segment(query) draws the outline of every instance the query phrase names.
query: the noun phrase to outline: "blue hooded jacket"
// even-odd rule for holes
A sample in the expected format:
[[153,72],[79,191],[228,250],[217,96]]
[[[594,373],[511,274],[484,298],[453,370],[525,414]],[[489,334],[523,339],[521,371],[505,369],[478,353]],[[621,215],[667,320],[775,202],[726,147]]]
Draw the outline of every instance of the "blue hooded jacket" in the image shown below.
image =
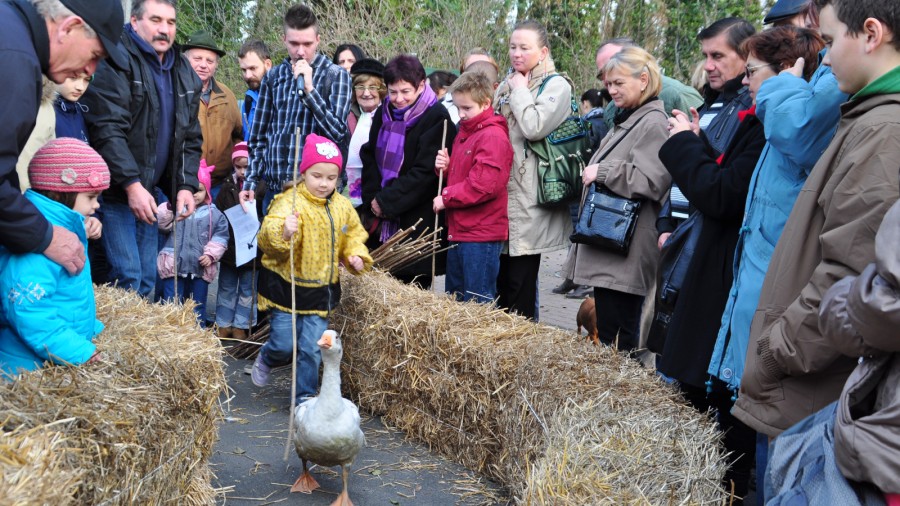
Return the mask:
[[[830,143],[840,119],[840,105],[849,97],[840,91],[830,68],[821,63],[809,81],[787,74],[775,76],[763,82],[757,94],[757,116],[763,121],[767,142],[752,176],[734,262],[734,278],[707,373],[719,378],[736,392],[739,387],[744,368],[752,319],[757,308],[764,279],[776,245],[801,189],[813,167]],[[820,53],[820,63],[825,50]]]
[[[97,318],[89,262],[79,275],[70,276],[66,270],[39,253],[13,254],[4,248],[0,248],[0,319],[6,323],[0,331],[0,371],[12,375],[18,373],[20,369],[31,370],[40,368],[45,361],[61,364],[81,364],[89,360],[96,348],[92,341],[105,327]],[[87,241],[83,216],[67,207],[32,190],[28,190],[25,195],[53,225],[64,227],[77,235],[82,240],[87,258]]]

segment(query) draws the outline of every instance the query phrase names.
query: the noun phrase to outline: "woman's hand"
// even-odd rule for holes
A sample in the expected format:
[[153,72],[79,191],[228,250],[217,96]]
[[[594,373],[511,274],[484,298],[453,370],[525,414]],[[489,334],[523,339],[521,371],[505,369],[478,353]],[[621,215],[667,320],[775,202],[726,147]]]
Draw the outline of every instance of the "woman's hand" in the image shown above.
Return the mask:
[[443,200],[443,196],[439,195],[434,198],[433,203],[433,210],[436,214],[437,213],[445,209],[445,206]]
[[354,255],[348,258],[348,262],[351,268],[352,268],[357,272],[361,272],[364,268],[364,263],[361,257]]
[[299,213],[300,212],[296,211],[286,217],[285,220],[283,234],[283,238],[287,241],[291,240],[292,236],[298,231],[299,227]]
[[449,156],[447,148],[444,148],[438,151],[435,162],[435,168],[438,172],[442,172],[446,171],[449,165]]
[[208,267],[214,263],[214,259],[210,256],[208,255],[201,255],[199,258],[199,263],[203,268]]
[[88,239],[95,240],[100,238],[102,233],[102,223],[95,217],[91,216],[87,217],[84,224],[86,233]]
[[377,199],[373,198],[373,199],[370,205],[372,211],[375,216],[380,218],[383,217],[382,211],[379,204],[378,205]]
[[528,84],[528,78],[524,75],[518,72],[514,72],[508,79],[508,85],[511,90],[519,88],[526,88]]
[[660,234],[658,240],[658,249],[661,250],[668,239],[671,235],[670,231],[664,233]]
[[583,185],[587,186],[595,182],[596,182],[599,164],[593,164],[586,166],[582,174]]
[[794,77],[802,78],[805,64],[805,60],[803,57],[799,57],[796,61],[793,66],[783,70],[778,75],[789,74],[796,76]]
[[692,107],[690,110],[691,118],[689,119],[686,113],[676,109],[672,111],[673,117],[668,119],[669,125],[670,137],[675,135],[681,132],[690,130],[696,135],[700,136],[699,115],[697,109]]

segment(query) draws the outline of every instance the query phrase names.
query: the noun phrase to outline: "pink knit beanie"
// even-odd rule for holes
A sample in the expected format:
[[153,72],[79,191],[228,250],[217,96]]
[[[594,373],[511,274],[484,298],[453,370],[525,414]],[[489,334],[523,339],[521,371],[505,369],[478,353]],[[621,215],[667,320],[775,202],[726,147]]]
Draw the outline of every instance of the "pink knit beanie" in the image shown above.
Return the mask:
[[299,172],[302,174],[312,165],[323,162],[336,165],[341,170],[343,163],[342,155],[337,145],[333,141],[316,134],[312,133],[306,136],[299,168]]
[[29,163],[28,172],[31,187],[37,190],[51,191],[60,193],[93,192],[106,190],[110,185],[110,175],[107,164],[96,151],[83,141],[72,138],[59,138],[51,140],[40,148]]
[[211,173],[215,170],[215,165],[207,165],[206,161],[205,159],[201,159],[198,171],[198,180],[204,187],[206,191],[206,196],[205,203],[207,204],[211,203],[211,190],[212,186],[211,181]]
[[248,144],[242,141],[235,144],[233,147],[231,159],[233,161],[238,158],[242,157],[249,158],[249,151]]

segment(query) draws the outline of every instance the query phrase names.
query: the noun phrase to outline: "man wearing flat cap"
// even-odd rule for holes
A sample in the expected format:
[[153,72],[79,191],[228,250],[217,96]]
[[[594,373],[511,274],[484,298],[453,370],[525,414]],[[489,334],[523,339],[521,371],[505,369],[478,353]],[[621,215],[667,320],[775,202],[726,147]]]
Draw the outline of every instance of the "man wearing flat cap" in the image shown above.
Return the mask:
[[778,0],[769,11],[765,17],[763,23],[767,25],[779,26],[792,25],[803,28],[808,28],[809,22],[807,18],[811,0]]
[[84,113],[92,145],[107,162],[111,175],[111,187],[102,194],[103,246],[109,267],[109,281],[150,298],[155,290],[158,237],[156,226],[157,205],[155,188],[159,188],[175,206],[177,219],[182,220],[193,213],[202,140],[198,114],[202,84],[186,59],[173,44],[176,32],[176,0],[133,0],[130,20],[119,40],[127,59],[122,65],[105,62],[98,67],[96,77],[80,101],[89,109]]
[[57,83],[63,83],[66,78],[93,74],[100,60],[106,57],[124,62],[124,52],[115,45],[122,31],[123,12],[119,0],[10,0],[0,2],[0,62],[4,71],[0,75],[0,88],[9,94],[0,106],[0,122],[4,135],[0,135],[0,245],[15,253],[41,252],[72,274],[80,272],[85,264],[84,248],[76,235],[62,227],[54,226],[21,194],[16,162],[35,125],[42,94],[42,74]]
[[206,32],[201,31],[192,34],[182,46],[185,56],[203,84],[199,109],[199,119],[203,140],[201,156],[207,164],[215,167],[211,175],[213,188],[209,189],[214,199],[223,180],[231,175],[232,165],[231,155],[234,144],[243,140],[242,120],[235,96],[229,88],[214,79],[220,57],[225,56],[226,52],[218,47],[210,35]]

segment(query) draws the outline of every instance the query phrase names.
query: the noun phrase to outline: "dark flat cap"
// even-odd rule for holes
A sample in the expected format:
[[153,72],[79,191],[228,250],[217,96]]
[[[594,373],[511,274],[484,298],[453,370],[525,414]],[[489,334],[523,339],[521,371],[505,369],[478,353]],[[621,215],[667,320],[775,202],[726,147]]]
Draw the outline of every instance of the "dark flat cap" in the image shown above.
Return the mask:
[[372,75],[383,78],[383,75],[385,67],[380,61],[370,58],[366,58],[358,61],[353,64],[350,70],[351,75],[363,74]]
[[124,50],[117,45],[123,30],[123,21],[124,17],[122,5],[120,0],[61,0],[62,4],[77,16],[81,17],[88,26],[96,32],[108,57],[118,68],[127,68],[128,60]]
[[196,48],[206,49],[214,52],[221,57],[227,53],[218,47],[210,34],[204,31],[198,31],[189,36],[186,42],[182,44],[182,50],[186,50]]
[[764,24],[769,24],[788,18],[792,17],[804,11],[812,0],[778,0],[764,18]]

